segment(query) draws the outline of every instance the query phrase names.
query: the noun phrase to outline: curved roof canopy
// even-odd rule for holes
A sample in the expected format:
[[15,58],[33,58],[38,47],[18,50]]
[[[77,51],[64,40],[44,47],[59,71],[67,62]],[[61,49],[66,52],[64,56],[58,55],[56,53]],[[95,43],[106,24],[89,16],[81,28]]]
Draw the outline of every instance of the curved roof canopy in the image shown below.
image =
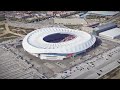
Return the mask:
[[[71,29],[66,28],[50,27],[48,28],[46,28],[38,29],[34,31],[33,31],[27,35],[25,37],[22,43],[23,47],[27,52],[32,53],[60,53],[60,54],[64,53],[65,54],[70,53],[74,53],[82,51],[90,47],[95,43],[96,39],[95,37],[83,31]],[[70,36],[68,35],[74,36],[74,38],[70,40],[63,42],[53,42],[54,40],[55,38],[55,40],[62,39],[67,36]],[[53,34],[62,34],[60,35],[59,35],[55,37],[56,36],[50,36],[53,38],[49,39],[53,41],[52,42],[46,41],[47,39],[45,41],[45,38],[51,35],[55,35]],[[61,35],[63,35],[62,37],[61,39]]]

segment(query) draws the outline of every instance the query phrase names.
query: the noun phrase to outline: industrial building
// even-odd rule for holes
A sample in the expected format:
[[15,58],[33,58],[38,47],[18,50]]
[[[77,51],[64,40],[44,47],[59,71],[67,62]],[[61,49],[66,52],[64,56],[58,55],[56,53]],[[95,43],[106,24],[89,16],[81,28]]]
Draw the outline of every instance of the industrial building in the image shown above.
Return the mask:
[[94,14],[104,16],[112,16],[118,14],[116,13],[120,13],[117,11],[90,11],[86,14]]
[[107,38],[112,39],[120,38],[120,28],[114,28],[112,29],[111,29],[107,31],[99,33],[99,36]]
[[89,11],[85,14],[81,15],[81,17],[85,17],[89,15],[93,15],[104,16],[113,16],[119,13],[119,11]]
[[51,60],[64,60],[62,59],[67,58],[78,55],[79,54],[86,51],[86,49],[87,49],[93,46],[96,40],[96,38],[94,36],[87,33],[83,31],[75,30],[66,28],[50,27],[48,28],[44,28],[35,30],[30,33],[24,38],[22,43],[24,50],[33,55],[40,58],[40,59]]
[[112,29],[117,27],[118,26],[114,23],[106,23],[108,24],[103,24],[95,28],[94,27],[93,34],[98,35],[99,35],[99,33]]
[[59,24],[70,25],[84,25],[88,23],[84,20],[86,19],[80,18],[54,18],[53,20],[55,24]]

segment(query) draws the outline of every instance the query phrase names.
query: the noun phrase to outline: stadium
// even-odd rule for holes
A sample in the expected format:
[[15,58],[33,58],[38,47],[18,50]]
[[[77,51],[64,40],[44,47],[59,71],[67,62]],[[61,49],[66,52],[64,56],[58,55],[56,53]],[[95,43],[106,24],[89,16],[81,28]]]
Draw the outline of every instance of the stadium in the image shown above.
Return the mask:
[[22,45],[25,51],[26,51],[32,55],[33,55],[40,58],[42,60],[65,60],[63,59],[68,58],[79,54],[86,51],[89,48],[94,45],[94,44],[96,40],[96,38],[94,36],[87,33],[83,31],[66,28],[54,27],[49,27],[47,28],[43,28],[35,30],[26,35],[24,39],[23,40]]

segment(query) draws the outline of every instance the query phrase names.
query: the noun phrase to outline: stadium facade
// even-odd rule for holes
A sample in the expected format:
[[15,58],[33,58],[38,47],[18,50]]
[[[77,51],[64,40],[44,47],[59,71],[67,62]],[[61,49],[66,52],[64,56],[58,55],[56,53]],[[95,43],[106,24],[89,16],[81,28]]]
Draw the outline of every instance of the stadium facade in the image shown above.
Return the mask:
[[25,37],[23,40],[22,45],[24,49],[24,50],[33,55],[40,58],[40,59],[51,60],[63,60],[64,58],[68,58],[72,56],[74,56],[86,51],[86,49],[87,49],[94,45],[94,44],[96,40],[96,38],[94,36],[87,33],[83,31],[71,29],[66,28],[52,27],[48,27],[50,28],[46,28],[38,29],[36,30],[31,32],[27,35]]

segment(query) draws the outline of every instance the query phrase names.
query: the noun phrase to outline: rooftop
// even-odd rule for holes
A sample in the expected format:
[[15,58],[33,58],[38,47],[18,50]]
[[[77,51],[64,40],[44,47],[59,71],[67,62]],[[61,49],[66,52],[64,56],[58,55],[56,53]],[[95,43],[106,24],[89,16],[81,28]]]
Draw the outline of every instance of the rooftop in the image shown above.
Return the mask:
[[94,14],[105,15],[114,15],[120,12],[116,11],[89,11],[88,13],[90,14]]
[[115,37],[119,35],[120,35],[120,28],[113,28],[113,29],[103,32],[102,32],[99,34],[104,35],[110,37]]

